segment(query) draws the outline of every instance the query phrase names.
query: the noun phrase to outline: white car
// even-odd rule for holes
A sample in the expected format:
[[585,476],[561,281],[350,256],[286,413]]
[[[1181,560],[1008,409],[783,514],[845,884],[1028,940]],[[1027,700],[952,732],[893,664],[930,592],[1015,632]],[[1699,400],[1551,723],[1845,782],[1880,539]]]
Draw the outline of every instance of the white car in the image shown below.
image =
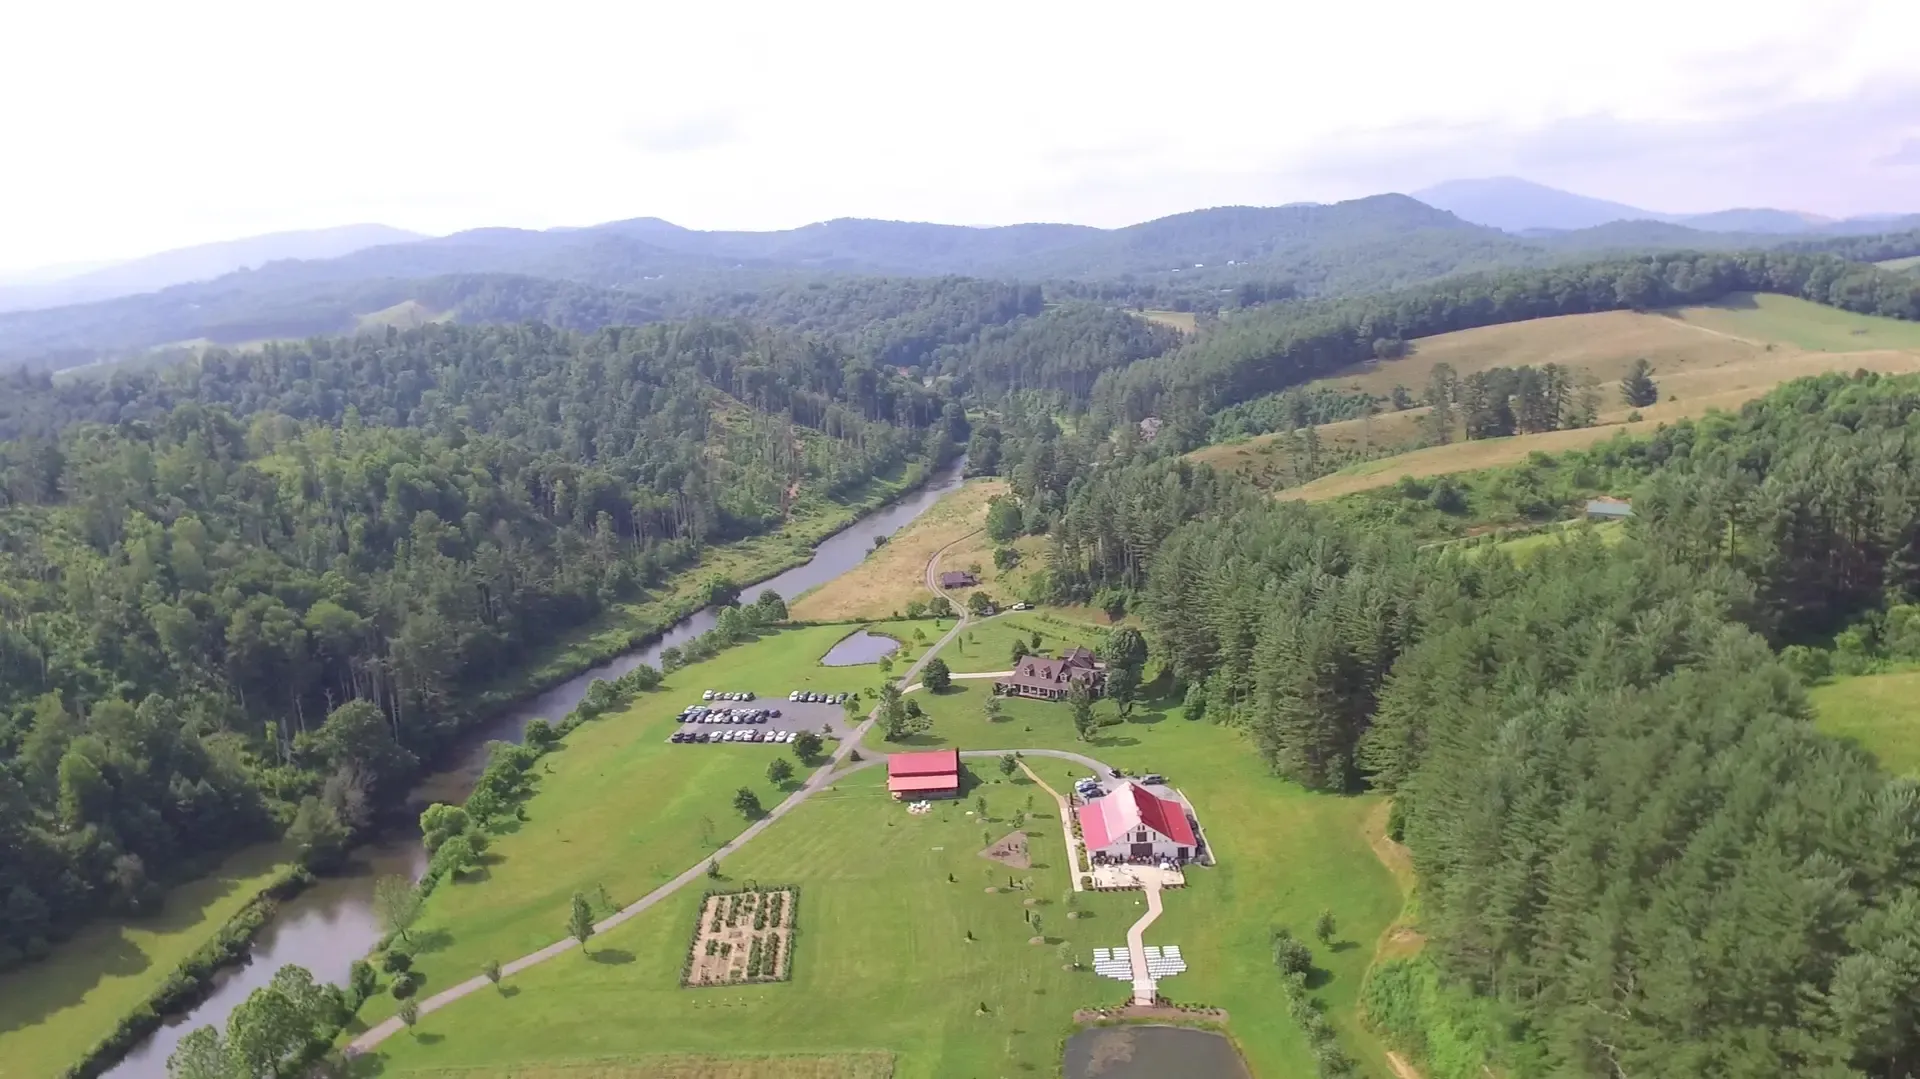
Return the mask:
[[710,689],[705,691],[702,696],[703,701],[710,701],[714,700],[716,696],[715,691]]

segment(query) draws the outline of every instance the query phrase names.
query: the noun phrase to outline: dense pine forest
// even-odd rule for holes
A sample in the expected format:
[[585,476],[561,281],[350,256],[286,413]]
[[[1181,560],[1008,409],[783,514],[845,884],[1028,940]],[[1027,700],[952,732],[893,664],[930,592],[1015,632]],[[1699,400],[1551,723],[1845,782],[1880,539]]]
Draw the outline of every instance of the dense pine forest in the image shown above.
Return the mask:
[[17,419],[37,433],[0,446],[0,832],[0,960],[31,955],[92,911],[145,908],[158,900],[158,886],[238,843],[290,830],[314,863],[326,862],[470,716],[472,691],[613,601],[641,597],[708,545],[777,528],[796,499],[829,500],[947,457],[967,434],[959,408],[891,372],[813,343],[711,323],[574,335],[543,328],[434,328],[231,355],[137,380],[138,394]]
[[1140,614],[1184,717],[1241,727],[1275,772],[1322,790],[1387,790],[1419,875],[1423,958],[1387,964],[1367,989],[1373,1022],[1451,1079],[1491,1065],[1520,1076],[1907,1076],[1920,1058],[1910,1003],[1919,992],[1920,787],[1887,777],[1867,755],[1815,732],[1799,680],[1777,651],[1857,625],[1891,636],[1919,610],[1920,379],[1838,375],[1792,383],[1740,412],[1677,425],[1644,442],[1617,441],[1549,463],[1633,489],[1638,515],[1617,547],[1578,537],[1519,566],[1494,548],[1422,547],[1411,532],[1375,516],[1263,499],[1164,453],[1122,463],[1041,417],[1019,417],[995,442],[1019,497],[998,524],[1049,537],[1049,595]]

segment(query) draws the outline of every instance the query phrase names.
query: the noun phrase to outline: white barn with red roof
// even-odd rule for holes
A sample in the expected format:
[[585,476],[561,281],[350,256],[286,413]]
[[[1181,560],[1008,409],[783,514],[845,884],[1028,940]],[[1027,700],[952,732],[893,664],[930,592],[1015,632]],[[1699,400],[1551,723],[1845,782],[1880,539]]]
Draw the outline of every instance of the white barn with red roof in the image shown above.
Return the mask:
[[1180,864],[1197,856],[1196,833],[1181,801],[1156,795],[1141,784],[1130,782],[1082,806],[1078,810],[1083,842],[1089,855],[1104,855],[1108,860],[1123,861],[1136,858],[1168,859]]

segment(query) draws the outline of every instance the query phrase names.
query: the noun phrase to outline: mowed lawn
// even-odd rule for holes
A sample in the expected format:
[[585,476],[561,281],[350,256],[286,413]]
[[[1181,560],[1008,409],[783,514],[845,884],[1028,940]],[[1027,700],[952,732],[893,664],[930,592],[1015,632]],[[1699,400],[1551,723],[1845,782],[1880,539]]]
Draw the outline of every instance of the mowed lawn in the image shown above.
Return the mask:
[[0,1079],[50,1079],[61,1074],[165,982],[177,965],[215,936],[221,927],[280,874],[286,864],[286,852],[271,844],[241,850],[207,876],[171,890],[162,909],[150,919],[96,921],[71,940],[57,946],[50,957],[0,976]]
[[1875,756],[1889,773],[1920,777],[1920,669],[1835,679],[1811,689],[1808,695],[1817,712],[1816,725],[1830,735],[1856,742]]
[[1718,303],[1679,309],[1674,316],[1689,324],[1752,339],[1792,345],[1809,351],[1846,352],[1891,349],[1920,349],[1920,324],[1880,316],[1862,315],[1792,297],[1769,294],[1735,294]]
[[[641,694],[627,710],[582,725],[537,766],[538,787],[517,830],[494,838],[488,854],[493,864],[470,880],[445,882],[432,894],[414,931],[415,969],[425,974],[424,996],[476,975],[488,959],[505,962],[564,937],[571,894],[605,889],[614,906],[625,906],[698,862],[743,829],[746,823],[731,803],[739,787],[750,787],[769,808],[787,795],[767,781],[766,768],[775,757],[793,758],[790,748],[774,745],[674,745],[666,740],[678,726],[673,717],[708,688],[750,689],[777,708],[792,689],[851,690],[870,668],[826,668],[817,661],[850,627],[830,626],[782,631],[671,674],[659,691]],[[362,1010],[369,1023],[394,1012],[397,1002],[381,993]]]
[[892,1054],[880,1053],[828,1054],[775,1054],[748,1057],[695,1054],[654,1054],[627,1061],[545,1065],[430,1069],[412,1073],[421,1076],[436,1076],[448,1079],[890,1079],[893,1073]]
[[[974,479],[947,495],[868,555],[860,565],[790,603],[793,618],[809,620],[836,620],[889,617],[902,613],[909,603],[934,598],[925,585],[927,563],[940,549],[984,527],[988,501],[1008,490],[1006,482],[996,479]],[[967,562],[941,563],[944,569],[964,569]]]
[[[1018,642],[1028,650],[1057,655],[1064,649],[1081,646],[1097,649],[1103,637],[1103,631],[1051,621],[1037,613],[1015,612],[972,624],[940,656],[954,673],[974,673],[1003,671],[1011,668],[1014,643]],[[1034,644],[1037,633],[1039,644]]]
[[[1063,900],[1070,886],[1058,819],[1046,793],[982,760],[968,763],[980,785],[920,817],[887,799],[878,765],[849,772],[726,863],[727,881],[800,884],[795,980],[781,985],[682,991],[677,982],[700,896],[692,889],[590,944],[598,958],[567,955],[508,980],[510,996],[483,992],[422,1020],[418,1033],[385,1042],[377,1067],[387,1076],[472,1068],[485,1076],[556,1075],[560,1065],[637,1066],[659,1054],[747,1055],[891,1051],[898,1077],[1056,1075],[1075,1008],[1122,1001],[1125,984],[1064,968],[1059,944],[1067,943],[1084,966],[1093,947],[1124,947],[1126,929],[1145,909],[1131,892],[1076,897],[1085,919],[1068,920]],[[1379,800],[1315,795],[1273,778],[1241,734],[1144,707],[1088,744],[1075,741],[1065,707],[1015,701],[993,740],[1077,749],[1119,766],[1164,771],[1193,801],[1223,864],[1196,873],[1189,889],[1167,895],[1165,916],[1146,933],[1148,943],[1181,945],[1191,970],[1162,984],[1175,1000],[1223,1006],[1257,1076],[1312,1075],[1312,1057],[1275,988],[1268,936],[1282,924],[1305,936],[1321,909],[1333,910],[1340,924],[1338,950],[1314,947],[1328,980],[1322,988],[1347,1045],[1371,1076],[1389,1076],[1383,1055],[1355,1020],[1355,995],[1374,942],[1400,910],[1400,891],[1368,847],[1363,825]],[[987,727],[971,691],[936,697],[936,736],[969,744]],[[1011,815],[1030,811],[1025,827],[1036,865],[1012,871],[979,857],[981,847],[1012,829]],[[1079,767],[1029,757],[1037,772],[1057,786]],[[1035,898],[1048,944],[1031,946],[1023,911]],[[1008,876],[1034,879],[1033,892],[1005,892]],[[989,822],[970,815],[978,796],[987,798]]]
[[[508,980],[512,996],[482,993],[422,1020],[419,1038],[404,1034],[383,1044],[384,1075],[406,1074],[418,1068],[485,1067],[493,1074],[515,1074],[525,1065],[613,1059],[635,1060],[659,1053],[746,1054],[888,1051],[897,1054],[896,1077],[1053,1074],[1074,1007],[1120,1001],[1125,986],[1065,967],[1059,942],[1087,952],[1097,944],[1125,943],[1118,901],[1104,903],[1106,917],[1069,921],[1059,900],[1070,884],[1058,822],[1047,818],[1028,823],[1035,867],[1013,871],[978,856],[984,838],[1005,836],[1033,786],[1008,782],[983,784],[993,820],[983,824],[971,813],[974,795],[918,817],[885,796],[883,771],[868,767],[816,796],[725,866],[731,885],[747,880],[800,886],[793,981],[786,984],[687,990],[677,984],[701,893],[693,888],[591,943],[589,956],[567,955]],[[1036,899],[1049,943],[1034,946],[1025,916],[1027,898]],[[1008,876],[1034,879],[1034,891],[1007,891]]]

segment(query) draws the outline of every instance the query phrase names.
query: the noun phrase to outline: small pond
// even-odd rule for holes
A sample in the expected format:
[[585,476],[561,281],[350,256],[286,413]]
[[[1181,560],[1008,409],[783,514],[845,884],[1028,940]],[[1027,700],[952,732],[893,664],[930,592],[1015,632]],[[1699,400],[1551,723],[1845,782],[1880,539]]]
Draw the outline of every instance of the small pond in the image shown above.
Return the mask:
[[832,667],[851,666],[875,663],[899,650],[900,642],[893,638],[860,630],[840,640],[822,657],[821,664]]
[[1157,1079],[1177,1075],[1190,1079],[1251,1079],[1251,1074],[1233,1044],[1221,1034],[1190,1028],[1159,1026],[1090,1027],[1072,1036],[1065,1046],[1064,1079]]

